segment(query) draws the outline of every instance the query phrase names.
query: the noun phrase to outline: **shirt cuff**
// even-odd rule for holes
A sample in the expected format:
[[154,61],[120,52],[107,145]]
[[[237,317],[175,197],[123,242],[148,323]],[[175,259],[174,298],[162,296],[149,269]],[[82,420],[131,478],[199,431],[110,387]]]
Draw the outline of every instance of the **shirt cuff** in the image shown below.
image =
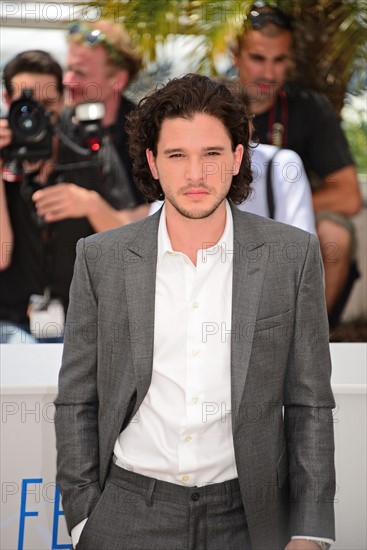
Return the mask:
[[82,531],[85,525],[88,520],[88,518],[87,518],[83,520],[78,524],[71,530],[71,536],[73,548],[75,549],[77,544],[78,544]]
[[331,539],[326,538],[322,537],[310,536],[303,535],[305,536],[298,535],[300,536],[292,536],[291,539],[305,539],[310,540],[321,541],[329,544],[333,544],[335,541]]

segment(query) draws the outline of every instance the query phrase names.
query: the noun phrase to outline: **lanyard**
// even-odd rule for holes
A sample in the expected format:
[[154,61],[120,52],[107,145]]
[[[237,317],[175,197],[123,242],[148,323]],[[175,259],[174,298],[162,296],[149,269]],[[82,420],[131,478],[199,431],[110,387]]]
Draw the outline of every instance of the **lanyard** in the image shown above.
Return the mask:
[[[287,143],[288,135],[288,105],[287,98],[285,90],[281,89],[279,92],[277,99],[273,105],[270,111],[268,119],[268,142],[278,147],[286,147]],[[276,121],[276,116],[278,108],[278,99],[279,97],[280,103],[280,122]]]

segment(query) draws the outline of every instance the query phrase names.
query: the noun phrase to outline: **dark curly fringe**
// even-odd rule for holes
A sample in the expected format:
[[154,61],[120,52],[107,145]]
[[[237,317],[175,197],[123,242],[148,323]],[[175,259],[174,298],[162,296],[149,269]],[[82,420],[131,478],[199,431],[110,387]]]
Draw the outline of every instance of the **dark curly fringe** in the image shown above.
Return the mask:
[[164,86],[157,87],[152,94],[142,99],[137,107],[129,117],[126,126],[130,142],[129,150],[133,161],[133,170],[136,183],[144,194],[148,202],[164,199],[164,195],[159,181],[152,177],[146,157],[146,149],[151,149],[156,156],[160,130],[163,120],[167,118],[191,118],[197,113],[207,114],[217,118],[223,123],[231,139],[233,152],[238,144],[244,145],[244,154],[239,173],[233,177],[232,183],[227,196],[233,203],[240,204],[249,196],[252,179],[249,145],[252,128],[251,117],[247,115],[245,100],[240,97],[240,93],[234,93],[222,82],[215,81],[207,77],[194,74],[189,74],[181,78],[172,79]]

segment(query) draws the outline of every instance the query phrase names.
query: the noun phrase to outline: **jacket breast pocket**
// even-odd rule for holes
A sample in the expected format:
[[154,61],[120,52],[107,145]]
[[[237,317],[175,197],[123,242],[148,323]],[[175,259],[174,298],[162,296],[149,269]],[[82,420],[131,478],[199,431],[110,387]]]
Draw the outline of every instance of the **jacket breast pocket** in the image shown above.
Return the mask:
[[293,319],[293,309],[288,310],[288,311],[272,316],[264,318],[257,319],[255,325],[255,333],[263,330],[268,330],[272,328],[276,328],[277,326],[281,326],[290,324]]

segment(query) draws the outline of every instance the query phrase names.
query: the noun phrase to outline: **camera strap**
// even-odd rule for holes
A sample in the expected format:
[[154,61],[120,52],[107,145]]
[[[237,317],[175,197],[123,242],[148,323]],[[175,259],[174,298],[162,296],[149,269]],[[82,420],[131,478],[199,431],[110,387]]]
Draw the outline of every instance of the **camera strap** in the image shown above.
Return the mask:
[[278,96],[269,113],[268,120],[268,137],[269,143],[279,147],[285,148],[287,144],[288,136],[288,102],[286,92],[283,88],[279,92]]

